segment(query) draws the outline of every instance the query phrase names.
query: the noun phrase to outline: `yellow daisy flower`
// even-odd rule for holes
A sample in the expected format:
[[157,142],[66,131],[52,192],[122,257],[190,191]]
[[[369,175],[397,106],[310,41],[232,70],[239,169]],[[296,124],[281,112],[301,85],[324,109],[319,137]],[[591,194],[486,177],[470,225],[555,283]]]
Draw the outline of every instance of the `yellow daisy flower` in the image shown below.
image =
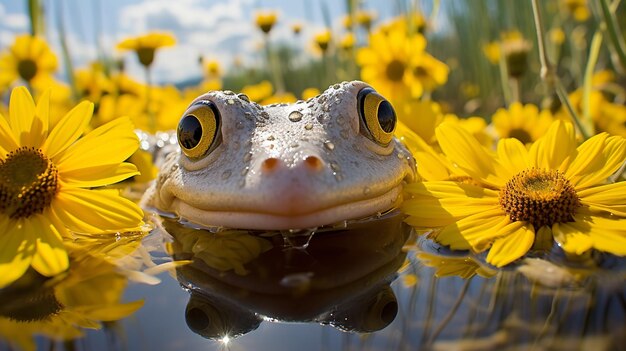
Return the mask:
[[357,12],[355,16],[356,18],[356,22],[363,28],[367,31],[371,30],[372,24],[375,20],[377,16],[376,12],[362,10]]
[[117,190],[100,190],[99,187],[115,183],[138,174],[136,166],[123,162],[138,148],[138,141],[128,118],[121,118],[94,130],[81,138],[92,117],[93,103],[83,101],[62,118],[54,128],[49,128],[49,93],[44,94],[36,106],[27,88],[17,87],[11,94],[8,120],[0,116],[0,288],[16,280],[31,266],[44,276],[53,276],[68,269],[68,257],[62,241],[64,237],[70,237],[70,231],[82,233],[102,233],[134,230],[142,224],[143,213],[136,204],[121,197]]
[[146,67],[149,67],[153,62],[156,49],[164,47],[172,46],[176,44],[176,39],[172,34],[155,32],[131,38],[128,38],[123,40],[116,45],[119,50],[129,50],[135,52],[141,64]]
[[424,52],[426,41],[422,35],[418,34],[407,36],[406,32],[401,30],[392,30],[387,32],[379,31],[370,35],[369,46],[357,50],[357,62],[361,67],[361,78],[373,86],[381,94],[391,100],[396,101],[410,96],[415,97],[421,96],[423,92],[423,86],[413,73],[413,60]]
[[436,133],[441,148],[451,162],[479,182],[482,186],[450,181],[436,181],[410,184],[404,189],[414,197],[404,202],[403,209],[409,216],[407,223],[420,227],[443,227],[433,235],[435,240],[456,250],[488,251],[486,262],[496,266],[503,266],[521,257],[532,248],[536,237],[552,236],[565,252],[577,255],[595,249],[618,255],[626,255],[626,204],[622,196],[626,191],[626,182],[607,184],[606,179],[620,168],[626,157],[626,139],[604,133],[594,136],[578,147],[573,125],[557,119],[551,126],[546,135],[538,140],[527,149],[518,139],[500,139],[495,155],[490,154],[467,132],[455,125],[445,122],[438,127]]
[[8,52],[3,54],[0,58],[0,82],[9,85],[20,79],[35,87],[45,87],[53,81],[52,75],[57,70],[58,64],[56,57],[44,40],[38,37],[25,34],[16,37]]
[[310,87],[311,88],[307,88],[302,91],[301,96],[303,100],[307,100],[314,97],[318,96],[321,93],[319,89],[318,88]]
[[271,96],[273,92],[273,87],[270,81],[264,80],[257,84],[249,85],[245,86],[241,89],[241,93],[242,93],[248,96],[250,100],[256,102],[260,102],[265,99]]
[[562,7],[565,8],[566,12],[569,12],[574,19],[579,22],[583,22],[587,20],[591,15],[590,10],[587,3],[587,0],[561,0]]
[[436,88],[446,83],[448,78],[449,68],[446,64],[438,60],[430,54],[424,52],[422,54],[415,57],[412,71],[415,79],[420,82],[424,90],[431,92]]
[[263,33],[268,34],[271,30],[277,21],[278,16],[276,11],[258,11],[255,16],[255,22],[257,26]]
[[326,29],[318,33],[314,36],[314,41],[321,52],[324,53],[328,50],[332,39],[332,35],[330,31],[331,30]]
[[532,143],[538,139],[546,133],[555,118],[552,115],[550,111],[545,109],[540,111],[536,105],[530,104],[523,105],[519,102],[515,102],[510,105],[508,109],[500,108],[496,112],[492,117],[492,123],[496,132],[500,138],[516,138],[524,144]]

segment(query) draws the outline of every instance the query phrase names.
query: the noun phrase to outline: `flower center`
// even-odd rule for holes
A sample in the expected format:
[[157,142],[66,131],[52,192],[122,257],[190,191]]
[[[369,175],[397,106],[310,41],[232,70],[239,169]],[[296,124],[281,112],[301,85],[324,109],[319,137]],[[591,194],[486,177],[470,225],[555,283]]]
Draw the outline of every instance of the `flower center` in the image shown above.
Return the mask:
[[515,129],[511,129],[509,133],[509,137],[517,139],[524,144],[526,144],[532,142],[532,138],[530,134],[526,130],[519,128],[513,128]]
[[512,221],[528,221],[537,229],[545,225],[551,226],[555,223],[563,223],[572,221],[577,208],[581,206],[580,200],[574,188],[561,172],[554,170],[546,170],[533,168],[522,171],[509,180],[500,191],[499,202],[502,208],[509,216]]
[[54,164],[38,149],[30,147],[22,147],[7,154],[5,160],[0,161],[0,213],[8,214],[12,219],[25,218],[41,212],[49,206],[58,190],[58,171]]
[[[0,315],[18,322],[28,322],[45,321],[57,314],[63,309],[63,306],[57,299],[52,288],[39,288],[34,291],[17,291],[9,298],[9,302],[0,307]],[[7,296],[3,296],[3,301],[6,301]]]
[[405,63],[399,60],[395,59],[388,63],[386,68],[386,72],[385,72],[388,79],[395,82],[403,80],[402,79],[404,74],[405,68]]
[[136,50],[136,52],[140,62],[143,66],[148,67],[151,65],[154,59],[155,49],[146,47],[142,47]]
[[37,65],[34,60],[28,59],[23,59],[18,62],[18,66],[17,67],[18,73],[22,79],[29,82],[34,78],[37,72]]

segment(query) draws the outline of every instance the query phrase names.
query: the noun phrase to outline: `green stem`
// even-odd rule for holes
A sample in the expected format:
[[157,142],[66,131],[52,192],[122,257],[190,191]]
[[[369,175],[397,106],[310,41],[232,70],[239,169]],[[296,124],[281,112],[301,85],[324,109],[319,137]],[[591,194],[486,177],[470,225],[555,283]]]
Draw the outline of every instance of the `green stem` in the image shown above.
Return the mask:
[[537,0],[531,0],[535,24],[538,47],[539,57],[541,65],[541,78],[550,88],[554,89],[561,102],[568,112],[572,121],[585,140],[590,138],[589,134],[582,124],[578,115],[573,107],[569,98],[567,92],[558,76],[554,67],[551,63],[547,55],[545,42],[543,25],[542,21],[540,8]]
[[590,112],[591,105],[590,100],[594,70],[597,62],[603,36],[601,32],[597,31],[594,35],[592,40],[584,76],[583,90],[582,107],[583,112],[581,117],[588,132],[593,132],[593,123]]
[[60,40],[61,49],[63,61],[65,66],[67,79],[70,86],[73,100],[76,101],[78,100],[80,95],[76,86],[74,74],[74,68],[70,51],[66,38],[67,38],[64,23],[65,23],[63,13],[63,1],[59,1],[57,5],[57,23]]
[[615,15],[611,10],[611,6],[609,5],[608,0],[597,0],[600,7],[600,13],[602,17],[603,22],[605,25],[609,40],[611,43],[622,69],[626,71],[626,50],[624,46],[624,39],[619,28]]
[[269,34],[265,34],[265,45],[268,67],[268,71],[269,69],[275,87],[276,93],[284,93],[285,91],[284,83],[282,79],[281,69],[276,59],[275,53],[271,50],[269,38]]
[[511,89],[508,78],[508,70],[506,62],[502,54],[500,52],[500,56],[498,61],[498,65],[500,77],[500,81],[502,88],[505,104],[508,107],[513,101]]
[[157,128],[156,118],[151,108],[151,104],[152,92],[151,94],[152,86],[152,82],[151,75],[150,66],[145,66],[146,84],[146,101],[145,112],[148,118],[149,128],[150,132],[155,133]]
[[41,8],[39,0],[28,0],[28,8],[30,20],[30,27],[31,35],[34,36],[41,34]]

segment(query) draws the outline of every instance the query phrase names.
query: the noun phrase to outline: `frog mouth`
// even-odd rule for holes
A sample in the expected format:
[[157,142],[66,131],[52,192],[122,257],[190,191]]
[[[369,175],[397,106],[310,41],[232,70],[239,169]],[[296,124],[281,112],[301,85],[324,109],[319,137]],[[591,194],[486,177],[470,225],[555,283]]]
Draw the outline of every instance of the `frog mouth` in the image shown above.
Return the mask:
[[174,199],[171,205],[171,210],[186,220],[204,227],[222,227],[244,229],[267,230],[281,230],[309,228],[335,224],[346,220],[364,218],[399,206],[402,200],[402,183],[385,192],[354,201],[334,204],[305,212],[299,212],[292,206],[285,206],[283,210],[266,211],[245,209],[224,211],[198,208],[178,198]]

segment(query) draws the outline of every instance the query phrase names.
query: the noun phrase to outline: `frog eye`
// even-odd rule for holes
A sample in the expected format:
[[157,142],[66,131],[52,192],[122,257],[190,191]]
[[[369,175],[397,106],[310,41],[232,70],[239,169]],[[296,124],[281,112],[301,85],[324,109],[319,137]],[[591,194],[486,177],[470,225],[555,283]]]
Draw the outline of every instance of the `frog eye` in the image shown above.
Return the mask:
[[190,158],[198,158],[203,156],[218,145],[221,140],[221,133],[219,132],[220,124],[220,114],[215,104],[209,101],[200,101],[189,107],[181,119],[178,126],[177,131],[178,142],[184,154]]
[[384,97],[377,93],[374,89],[368,87],[360,90],[357,96],[358,106],[358,110],[361,120],[361,130],[368,138],[381,145],[386,145],[390,143],[392,139],[396,124],[396,115],[392,106]]

